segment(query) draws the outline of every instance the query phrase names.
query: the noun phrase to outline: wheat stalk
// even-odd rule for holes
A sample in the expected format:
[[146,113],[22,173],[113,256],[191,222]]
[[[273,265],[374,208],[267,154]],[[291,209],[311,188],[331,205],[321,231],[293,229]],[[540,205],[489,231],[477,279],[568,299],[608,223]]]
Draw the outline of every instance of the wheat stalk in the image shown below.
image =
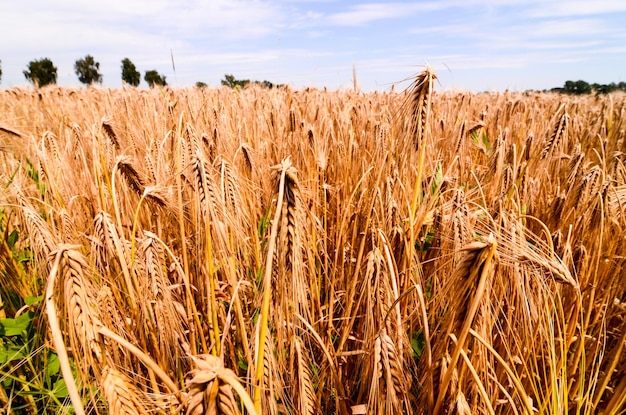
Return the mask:
[[279,227],[279,222],[282,212],[284,200],[286,178],[287,170],[292,167],[289,158],[282,161],[280,165],[276,167],[280,172],[280,178],[278,184],[278,195],[276,208],[270,234],[263,284],[263,301],[261,311],[260,325],[259,332],[256,343],[257,347],[255,359],[256,359],[256,369],[254,379],[254,407],[256,411],[260,413],[261,397],[261,384],[263,375],[265,346],[265,338],[268,325],[270,300],[271,296],[271,279],[273,271],[272,265],[274,257],[274,253]]

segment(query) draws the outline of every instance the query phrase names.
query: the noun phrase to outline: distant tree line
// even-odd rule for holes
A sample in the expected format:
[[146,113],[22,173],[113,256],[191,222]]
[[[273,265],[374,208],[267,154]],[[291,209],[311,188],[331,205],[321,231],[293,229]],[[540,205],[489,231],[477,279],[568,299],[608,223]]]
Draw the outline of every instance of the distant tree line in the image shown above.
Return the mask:
[[607,94],[616,91],[626,91],[626,82],[621,82],[617,83],[613,82],[609,84],[588,83],[588,82],[581,80],[575,81],[567,80],[563,87],[552,88],[551,91],[561,93],[576,95],[588,94],[592,93],[601,94]]
[[[57,68],[49,58],[43,58],[35,60],[29,62],[26,70],[22,71],[25,78],[37,88],[52,84],[53,86],[57,81]],[[74,71],[81,83],[87,86],[102,83],[103,77],[100,71],[100,63],[96,61],[92,55],[88,55],[75,61],[74,66]],[[141,76],[134,63],[128,58],[124,58],[121,62],[121,77],[123,82],[128,85],[136,87],[140,84]],[[220,81],[222,85],[237,89],[243,88],[250,84],[255,84],[269,89],[284,86],[280,84],[276,85],[269,81],[251,81],[248,79],[237,79],[231,74],[225,74],[224,79]],[[154,69],[145,71],[143,78],[150,88],[167,85],[166,77]],[[201,88],[207,87],[207,84],[203,82],[196,82],[196,87]],[[2,68],[0,59],[0,82],[2,78]]]
[[280,84],[276,85],[271,82],[266,80],[262,81],[251,81],[248,79],[238,80],[231,74],[225,74],[224,79],[220,81],[223,86],[227,86],[231,88],[237,89],[241,89],[252,83],[252,84],[256,84],[269,89],[276,87],[280,87],[284,85]]
[[[22,71],[25,78],[37,88],[52,84],[56,84],[57,80],[57,68],[49,58],[43,58],[35,60],[29,62],[26,70]],[[74,62],[74,71],[81,83],[87,86],[94,84],[101,84],[103,79],[100,69],[100,63],[95,60],[90,54]],[[135,87],[140,84],[141,75],[132,61],[125,57],[121,62],[122,76],[122,81],[127,84]],[[145,72],[144,79],[150,88],[167,85],[166,76],[159,74],[157,70],[149,70]],[[0,62],[0,82],[2,78],[1,60]]]

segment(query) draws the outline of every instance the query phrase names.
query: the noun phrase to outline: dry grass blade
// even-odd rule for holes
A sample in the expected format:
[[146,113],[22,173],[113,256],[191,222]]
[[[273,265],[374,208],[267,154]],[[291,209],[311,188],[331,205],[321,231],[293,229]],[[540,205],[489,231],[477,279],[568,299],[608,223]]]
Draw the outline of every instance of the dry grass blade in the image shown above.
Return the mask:
[[22,138],[22,134],[11,128],[0,125],[0,131],[7,134],[18,138]]

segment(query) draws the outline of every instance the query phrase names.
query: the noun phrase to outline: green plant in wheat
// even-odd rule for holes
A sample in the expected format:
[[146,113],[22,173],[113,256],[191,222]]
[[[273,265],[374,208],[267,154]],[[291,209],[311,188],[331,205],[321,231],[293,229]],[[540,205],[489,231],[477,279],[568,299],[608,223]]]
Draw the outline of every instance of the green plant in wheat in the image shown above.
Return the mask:
[[[59,357],[47,340],[47,330],[42,306],[43,300],[40,282],[37,276],[30,242],[15,224],[8,208],[4,206],[0,211],[0,263],[1,267],[0,274],[0,382],[3,386],[0,390],[0,402],[7,412],[12,414],[31,413],[56,413],[67,409],[66,399],[69,393],[60,370]],[[39,178],[31,162],[27,160],[25,170],[29,179],[41,195],[45,192],[45,185]],[[19,172],[15,171],[11,179]]]

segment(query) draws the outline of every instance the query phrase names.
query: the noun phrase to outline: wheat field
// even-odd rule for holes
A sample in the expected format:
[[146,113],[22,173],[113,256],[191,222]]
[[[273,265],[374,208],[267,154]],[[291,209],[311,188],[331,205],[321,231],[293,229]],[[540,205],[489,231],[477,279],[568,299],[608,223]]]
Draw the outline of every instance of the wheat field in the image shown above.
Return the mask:
[[436,75],[428,68],[403,92],[367,93],[288,88],[202,89],[10,89],[0,91],[0,309],[0,402],[6,414],[55,413],[139,414],[150,413],[211,414],[563,414],[624,413],[626,409],[626,240],[625,95],[571,96],[542,93],[473,94],[434,91]]

